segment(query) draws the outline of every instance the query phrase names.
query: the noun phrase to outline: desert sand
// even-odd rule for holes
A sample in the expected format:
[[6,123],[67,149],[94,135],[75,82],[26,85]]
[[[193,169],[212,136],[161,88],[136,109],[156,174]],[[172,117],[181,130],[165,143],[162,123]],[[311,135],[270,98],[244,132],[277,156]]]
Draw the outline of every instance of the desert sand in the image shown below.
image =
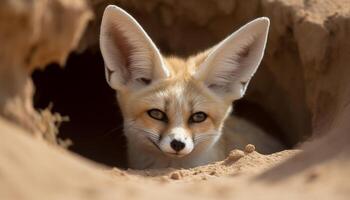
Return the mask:
[[[272,115],[289,141],[300,144],[293,150],[287,150],[269,155],[263,155],[255,151],[251,144],[243,150],[233,150],[225,160],[192,169],[168,169],[140,171],[107,167],[73,153],[57,145],[56,135],[59,131],[55,126],[63,119],[49,112],[39,112],[33,108],[33,94],[35,89],[30,76],[34,69],[43,67],[55,61],[64,66],[68,55],[74,50],[81,51],[97,48],[98,23],[104,6],[112,2],[103,0],[77,1],[58,0],[18,1],[6,0],[0,3],[0,102],[0,199],[136,199],[314,199],[350,199],[350,193],[350,100],[349,58],[350,52],[350,1],[344,0],[324,1],[320,0],[300,1],[296,0],[220,1],[205,0],[200,5],[194,1],[149,1],[119,1],[113,2],[132,11],[137,16],[146,16],[142,23],[154,24],[146,28],[157,42],[162,41],[170,52],[182,49],[184,54],[214,43],[232,30],[229,25],[233,24],[237,27],[247,20],[262,15],[270,17],[272,24],[267,50],[262,66],[247,98],[260,104]],[[204,31],[209,34],[205,42],[193,39],[195,35]],[[178,42],[185,35],[193,41],[189,47],[187,42]],[[157,34],[162,27],[169,27],[161,34]],[[174,31],[180,33],[168,40]],[[189,10],[193,11],[188,17]]]

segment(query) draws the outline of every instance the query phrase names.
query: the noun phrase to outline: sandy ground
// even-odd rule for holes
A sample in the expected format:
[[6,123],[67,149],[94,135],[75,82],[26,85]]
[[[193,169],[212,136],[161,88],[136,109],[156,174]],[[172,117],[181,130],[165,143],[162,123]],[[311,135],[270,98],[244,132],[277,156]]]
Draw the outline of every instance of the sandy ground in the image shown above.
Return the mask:
[[[348,142],[339,141],[339,138],[348,139],[338,132],[330,137],[310,143],[304,151],[285,151],[270,155],[262,155],[249,148],[244,152],[239,150],[232,151],[229,157],[223,161],[217,163],[188,170],[176,170],[170,169],[160,170],[140,171],[109,169],[90,162],[65,150],[38,140],[1,118],[0,123],[0,179],[0,195],[1,199],[128,199],[206,199],[231,198],[249,199],[253,198],[264,199],[348,199],[350,192],[350,184],[348,180],[350,176],[350,170],[349,147],[342,146]],[[313,148],[317,148],[321,154],[309,157],[314,154]],[[329,145],[321,149],[325,143]],[[343,121],[340,125],[344,125]]]
[[112,170],[112,174],[119,176],[122,175],[127,179],[133,179],[142,178],[146,177],[156,181],[165,182],[170,182],[174,181],[179,182],[190,182],[208,180],[214,179],[220,177],[235,177],[247,175],[255,175],[267,169],[272,167],[295,154],[299,151],[297,150],[289,150],[269,155],[262,155],[255,151],[250,152],[248,148],[248,151],[237,150],[233,150],[230,154],[225,160],[211,164],[197,167],[192,169],[173,169],[147,170],[133,170],[129,169],[125,172],[121,171],[116,168]]

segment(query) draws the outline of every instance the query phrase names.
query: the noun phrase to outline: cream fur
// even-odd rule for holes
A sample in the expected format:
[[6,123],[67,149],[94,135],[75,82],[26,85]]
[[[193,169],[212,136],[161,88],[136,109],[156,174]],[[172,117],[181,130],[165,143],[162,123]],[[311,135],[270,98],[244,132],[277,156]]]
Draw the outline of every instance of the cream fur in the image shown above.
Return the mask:
[[[224,123],[231,111],[232,101],[241,98],[244,94],[251,78],[256,71],[262,59],[267,39],[269,24],[269,18],[259,18],[247,24],[212,48],[197,55],[184,59],[173,57],[164,58],[152,41],[138,23],[131,16],[121,9],[115,6],[107,6],[102,20],[100,40],[101,51],[106,65],[106,78],[109,85],[117,91],[117,98],[124,117],[124,132],[128,141],[128,155],[130,167],[139,169],[172,167],[179,168],[187,168],[205,164],[223,159],[231,148],[235,146],[234,141],[226,138],[233,138],[234,129],[223,132]],[[162,121],[151,118],[147,112],[151,109],[158,109],[167,115],[167,121]],[[202,123],[194,123],[189,120],[195,112],[205,112],[208,117]],[[175,153],[169,143],[174,139],[181,140],[185,145],[185,149]],[[245,128],[239,130],[251,130]]]

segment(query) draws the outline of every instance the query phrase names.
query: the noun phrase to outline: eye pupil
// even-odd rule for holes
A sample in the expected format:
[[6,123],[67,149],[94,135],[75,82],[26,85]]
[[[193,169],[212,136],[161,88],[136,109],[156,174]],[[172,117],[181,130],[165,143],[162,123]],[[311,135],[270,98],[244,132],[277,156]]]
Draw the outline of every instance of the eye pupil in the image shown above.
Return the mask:
[[152,118],[160,121],[164,121],[167,122],[167,117],[165,113],[158,109],[152,109],[147,111],[148,115]]
[[195,123],[199,123],[205,121],[205,120],[207,117],[207,115],[203,112],[199,112],[195,113],[191,116],[190,121],[191,122]]

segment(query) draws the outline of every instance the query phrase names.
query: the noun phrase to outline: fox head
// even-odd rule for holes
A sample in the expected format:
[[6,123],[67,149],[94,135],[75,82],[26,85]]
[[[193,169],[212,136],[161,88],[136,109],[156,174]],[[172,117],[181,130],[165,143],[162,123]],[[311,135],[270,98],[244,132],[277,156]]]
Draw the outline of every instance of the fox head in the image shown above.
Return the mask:
[[232,102],[243,96],[250,80],[256,71],[262,59],[266,43],[269,26],[269,18],[259,18],[247,24],[213,47],[203,52],[185,59],[181,59],[174,57],[163,57],[151,39],[133,17],[121,9],[115,6],[108,6],[105,10],[102,21],[100,36],[100,47],[105,63],[105,73],[108,84],[117,91],[117,97],[124,119],[124,132],[128,140],[129,148],[140,148],[145,151],[159,153],[175,158],[208,150],[220,137],[224,121],[231,111]]

